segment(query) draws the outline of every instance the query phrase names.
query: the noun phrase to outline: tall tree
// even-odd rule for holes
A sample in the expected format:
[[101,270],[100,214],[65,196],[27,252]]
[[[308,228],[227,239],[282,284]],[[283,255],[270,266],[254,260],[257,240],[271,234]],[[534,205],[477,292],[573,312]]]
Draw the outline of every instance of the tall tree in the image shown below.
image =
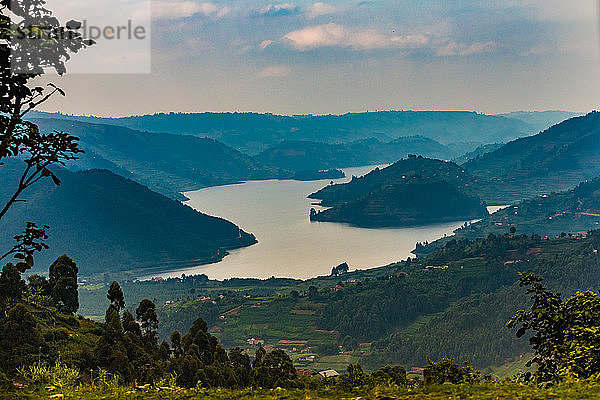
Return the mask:
[[158,317],[155,310],[156,308],[155,304],[151,300],[147,299],[143,299],[140,303],[136,310],[136,319],[141,322],[141,325],[144,337],[151,339],[152,342],[156,343],[156,335],[158,327]]
[[79,307],[77,285],[77,280],[78,268],[71,258],[65,255],[63,255],[51,264],[49,271],[49,282],[51,289],[52,296],[58,308],[65,312],[74,313]]
[[117,281],[113,281],[108,290],[107,297],[113,307],[119,312],[123,308],[125,304],[123,292]]

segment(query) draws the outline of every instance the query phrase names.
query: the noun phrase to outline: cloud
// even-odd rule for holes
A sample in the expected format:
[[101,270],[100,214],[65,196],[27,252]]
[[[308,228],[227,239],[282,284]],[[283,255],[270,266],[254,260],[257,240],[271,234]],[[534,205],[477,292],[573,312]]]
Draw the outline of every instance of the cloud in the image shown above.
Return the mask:
[[283,39],[296,49],[302,51],[324,47],[330,47],[351,48],[357,50],[392,48],[411,49],[423,47],[429,43],[428,37],[424,35],[394,36],[385,35],[375,30],[370,29],[364,30],[355,30],[333,23],[312,26],[286,34]]
[[296,5],[289,3],[283,3],[281,4],[270,4],[260,9],[257,14],[264,17],[275,17],[293,15],[298,13],[300,9]]
[[259,46],[261,50],[263,50],[265,49],[273,43],[273,40],[263,40],[260,44]]
[[322,2],[317,2],[308,7],[308,14],[309,18],[314,18],[320,16],[332,14],[336,12],[336,7]]
[[259,75],[262,77],[283,77],[288,76],[292,72],[292,68],[290,66],[286,65],[273,65],[275,66],[270,66],[260,71]]
[[492,51],[496,44],[495,42],[491,41],[474,43],[469,45],[462,43],[457,43],[452,41],[442,47],[438,48],[436,55],[439,56],[465,56],[482,53],[488,52]]
[[185,1],[181,2],[171,1],[152,1],[152,15],[155,20],[175,19],[191,17],[200,14],[207,16],[215,16],[220,19],[231,11],[231,8],[227,7],[221,7],[209,2],[198,3],[193,1]]

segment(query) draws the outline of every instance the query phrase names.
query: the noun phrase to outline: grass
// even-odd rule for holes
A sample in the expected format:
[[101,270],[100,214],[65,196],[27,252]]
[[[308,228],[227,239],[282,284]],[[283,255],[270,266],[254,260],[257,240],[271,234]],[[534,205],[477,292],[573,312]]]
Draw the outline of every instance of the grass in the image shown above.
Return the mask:
[[469,385],[452,385],[428,386],[417,388],[404,388],[392,386],[377,386],[373,388],[361,388],[350,391],[343,390],[338,387],[312,390],[304,389],[275,389],[271,390],[255,389],[230,390],[224,389],[192,389],[188,390],[171,387],[127,387],[110,385],[102,386],[83,385],[62,390],[53,387],[39,388],[24,388],[19,390],[0,392],[0,399],[46,399],[53,398],[69,400],[89,400],[112,399],[137,400],[153,400],[232,399],[248,400],[261,399],[363,399],[448,400],[469,399],[486,400],[511,399],[528,400],[557,399],[572,400],[600,398],[600,385],[595,381],[567,384],[548,389],[516,383],[493,383]]

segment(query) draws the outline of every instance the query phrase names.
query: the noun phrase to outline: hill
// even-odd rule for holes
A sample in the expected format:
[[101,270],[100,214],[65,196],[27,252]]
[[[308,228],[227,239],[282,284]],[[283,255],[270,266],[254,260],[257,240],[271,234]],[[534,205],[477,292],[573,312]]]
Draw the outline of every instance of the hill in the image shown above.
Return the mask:
[[374,137],[384,142],[403,137],[419,135],[439,142],[445,145],[452,143],[469,143],[467,151],[472,150],[480,144],[496,142],[504,142],[539,132],[526,123],[517,119],[458,111],[387,111],[368,113],[349,113],[342,115],[327,115],[319,116],[309,115],[287,116],[268,114],[246,113],[177,113],[146,115],[117,118],[104,118],[42,113],[31,113],[38,118],[57,118],[121,126],[137,130],[191,135],[213,138],[244,152],[255,155],[285,140],[296,140],[329,143],[345,143]]
[[472,190],[473,178],[459,166],[453,163],[412,156],[383,169],[377,169],[362,177],[353,179],[350,183],[327,186],[308,197],[322,200],[321,205],[332,208],[311,214],[311,220],[318,221],[345,222],[361,226],[375,227],[380,226],[405,226],[473,219],[488,215],[485,206]]
[[459,165],[461,165],[471,160],[481,156],[485,154],[497,150],[504,145],[500,143],[494,143],[492,144],[487,144],[478,146],[475,150],[465,153],[453,159],[452,161]]
[[191,136],[143,132],[108,124],[98,124],[60,119],[41,118],[32,120],[43,131],[60,130],[78,137],[85,152],[80,159],[67,165],[73,169],[103,168],[125,177],[133,179],[169,197],[180,198],[179,192],[210,186],[234,183],[245,180],[281,178],[291,178],[293,174],[279,168],[266,166],[252,158],[213,139],[195,137]]
[[286,169],[297,170],[304,168],[317,170],[330,168],[349,167],[387,163],[392,163],[411,154],[416,154],[424,156],[444,159],[452,157],[453,153],[450,149],[433,140],[422,137],[417,136],[413,137],[402,137],[389,142],[382,142],[375,138],[360,140],[345,144],[332,144],[303,141],[285,141],[272,147],[256,156],[259,161],[265,164],[277,166]]
[[496,212],[475,223],[457,229],[454,235],[446,237],[425,245],[418,243],[415,254],[427,254],[437,247],[445,245],[449,241],[486,237],[490,234],[501,235],[507,233],[511,227],[515,228],[516,232],[530,235],[534,234],[552,237],[562,234],[572,235],[598,228],[600,224],[600,178],[582,183],[570,191],[541,195],[531,199],[517,203]]
[[520,120],[526,123],[538,132],[546,129],[565,120],[582,115],[582,113],[576,113],[567,111],[553,110],[549,110],[547,111],[519,111],[501,114],[497,115],[503,117]]
[[[43,269],[61,254],[67,253],[78,263],[81,274],[112,273],[132,270],[187,265],[191,263],[195,265],[217,261],[227,254],[226,250],[255,244],[255,238],[228,221],[200,213],[187,206],[156,193],[141,185],[105,170],[92,170],[74,173],[63,169],[55,171],[63,183],[58,187],[48,182],[41,182],[24,195],[28,202],[16,204],[2,220],[0,244],[3,248],[12,248],[12,237],[22,231],[27,221],[49,225],[49,249],[38,256],[38,266]],[[16,183],[15,165],[4,165],[1,171],[0,199],[7,199],[11,190]]]
[[531,197],[535,195],[570,189],[586,179],[591,179],[600,175],[600,160],[598,156],[600,149],[600,113],[594,111],[584,116],[572,118],[533,136],[519,139],[508,143],[499,149],[471,160],[463,165],[469,172],[480,179],[478,186],[482,197],[489,203],[502,204]]

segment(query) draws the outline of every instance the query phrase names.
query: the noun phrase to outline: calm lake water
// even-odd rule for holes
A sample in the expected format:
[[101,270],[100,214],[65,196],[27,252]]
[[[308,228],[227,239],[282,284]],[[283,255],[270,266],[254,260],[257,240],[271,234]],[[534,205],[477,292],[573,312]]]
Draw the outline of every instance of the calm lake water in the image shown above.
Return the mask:
[[[224,279],[234,277],[268,278],[272,276],[304,279],[329,274],[333,266],[347,262],[351,270],[370,268],[389,264],[409,257],[417,241],[431,241],[448,234],[461,225],[464,221],[410,228],[384,229],[364,229],[336,223],[310,222],[308,215],[314,201],[305,197],[328,184],[329,180],[304,182],[287,180],[247,181],[242,184],[213,187],[186,193],[191,207],[208,214],[222,217],[239,225],[242,229],[255,235],[259,243],[247,248],[233,250],[222,262],[163,273],[159,276],[166,277],[205,273],[212,279]],[[353,175],[360,176],[372,170],[375,166],[344,169],[347,178],[335,180],[336,183],[349,181]]]

